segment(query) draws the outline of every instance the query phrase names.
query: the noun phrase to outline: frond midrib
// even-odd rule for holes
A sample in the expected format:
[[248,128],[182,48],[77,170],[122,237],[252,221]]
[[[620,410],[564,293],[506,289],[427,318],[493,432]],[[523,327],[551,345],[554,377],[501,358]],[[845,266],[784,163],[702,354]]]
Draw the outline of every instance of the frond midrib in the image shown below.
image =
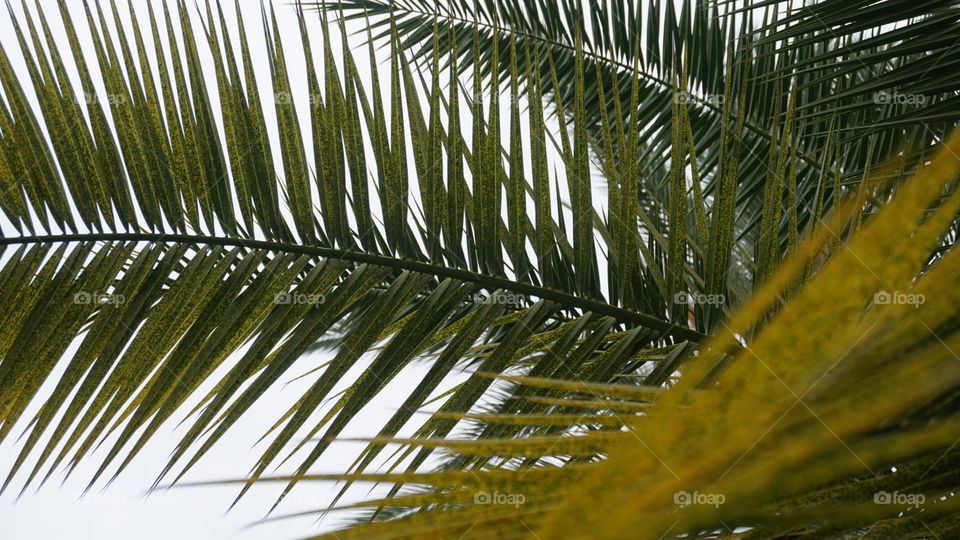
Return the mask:
[[75,242],[125,242],[182,243],[227,246],[290,253],[363,263],[450,278],[494,289],[502,289],[555,302],[565,307],[579,309],[611,317],[622,322],[662,331],[664,335],[699,342],[706,338],[705,334],[651,316],[615,306],[599,300],[572,295],[559,290],[512,280],[502,277],[474,272],[469,270],[370,253],[332,248],[235,237],[184,234],[111,232],[107,233],[89,233],[10,237],[0,237],[0,246],[12,245]]

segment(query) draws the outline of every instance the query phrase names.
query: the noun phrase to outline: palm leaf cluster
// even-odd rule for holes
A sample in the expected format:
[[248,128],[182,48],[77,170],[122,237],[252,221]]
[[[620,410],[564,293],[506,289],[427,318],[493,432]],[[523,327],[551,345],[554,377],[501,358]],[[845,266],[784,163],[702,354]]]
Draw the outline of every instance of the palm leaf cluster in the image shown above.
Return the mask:
[[[953,250],[928,268],[927,260],[960,208],[955,184],[960,168],[957,135],[879,214],[852,236],[844,249],[822,264],[816,259],[833,240],[827,227],[844,228],[855,218],[854,205],[848,205],[799,247],[722,331],[702,346],[696,361],[688,363],[682,379],[670,389],[626,384],[597,385],[517,376],[509,380],[531,388],[549,388],[585,421],[598,426],[625,424],[629,429],[602,429],[554,440],[540,435],[523,440],[415,441],[421,445],[445,444],[460,456],[495,455],[519,463],[544,451],[566,457],[565,466],[507,466],[436,473],[366,476],[362,480],[410,482],[434,486],[432,498],[418,494],[372,501],[368,505],[407,506],[408,512],[395,520],[358,526],[335,535],[392,538],[466,534],[479,537],[524,537],[531,531],[542,537],[682,537],[779,538],[797,536],[817,538],[948,538],[957,534],[956,410],[957,388],[957,301],[939,285],[953,280],[958,268]],[[760,323],[812,265],[818,270],[746,347],[739,338]],[[923,299],[918,304],[874,301],[877,290],[897,290]],[[557,416],[546,413],[516,421],[552,423]],[[347,475],[303,478],[324,480],[357,478]],[[500,418],[476,418],[489,426],[504,421]],[[887,264],[891,251],[902,264]],[[582,458],[603,454],[603,461]],[[594,395],[592,403],[576,396]]]
[[[458,58],[461,66],[479,62],[484,73],[495,71],[505,81],[511,70],[503,55],[492,58],[495,41],[499,51],[516,42],[520,48],[542,49],[540,68],[520,72],[520,76],[533,79],[560,104],[552,110],[571,120],[575,102],[576,50],[583,50],[584,116],[596,146],[630,111],[630,89],[637,84],[638,153],[643,173],[640,179],[641,202],[658,232],[670,234],[659,216],[668,214],[672,162],[676,162],[673,103],[681,100],[685,107],[688,153],[697,164],[696,178],[707,200],[736,197],[735,238],[744,242],[745,260],[736,249],[730,254],[748,275],[762,275],[770,270],[761,237],[770,229],[771,209],[763,205],[773,192],[769,177],[794,177],[779,189],[797,194],[784,196],[780,235],[783,244],[794,237],[786,226],[808,233],[831,202],[835,185],[854,189],[867,173],[898,151],[904,154],[903,170],[921,158],[930,144],[944,137],[957,120],[955,70],[958,9],[953,1],[923,3],[825,1],[801,7],[789,2],[640,2],[438,2],[434,0],[350,0],[318,3],[318,8],[371,23],[370,39],[384,41],[394,23],[402,45],[423,59],[436,47]],[[434,26],[455,30],[446,41],[430,39]],[[713,238],[699,238],[692,227],[682,232],[706,249]],[[739,299],[753,289],[750,281],[726,294]]]
[[[585,328],[598,336],[581,353],[586,359],[612,346],[607,335],[613,328],[631,332],[616,358],[630,356],[648,344],[703,336],[692,329],[601,301],[597,258],[593,253],[587,139],[582,129],[568,146],[570,192],[583,197],[575,214],[573,244],[564,241],[565,222],[549,216],[557,203],[544,161],[537,164],[538,185],[531,187],[519,158],[518,98],[512,107],[513,160],[501,161],[497,111],[474,115],[472,140],[439,124],[443,97],[456,104],[457,87],[442,95],[435,70],[429,102],[421,105],[411,68],[397,47],[390,54],[389,82],[364,87],[347,46],[343,71],[335,62],[329,33],[324,33],[317,55],[325,59],[323,71],[316,69],[305,17],[300,18],[309,88],[309,125],[299,125],[276,21],[264,14],[263,30],[270,49],[273,95],[261,96],[244,33],[231,37],[220,6],[207,6],[204,29],[195,28],[185,4],[150,11],[149,31],[124,29],[115,7],[89,14],[101,76],[95,83],[89,61],[75,44],[69,59],[48,38],[48,17],[55,16],[76,37],[74,17],[62,2],[58,14],[39,11],[17,24],[18,36],[31,80],[16,80],[8,56],[2,69],[9,105],[5,122],[6,217],[18,234],[4,239],[8,318],[3,372],[8,381],[3,435],[7,435],[78,334],[80,347],[34,422],[7,480],[8,485],[34,450],[41,454],[23,484],[47,477],[62,463],[71,469],[108,433],[119,433],[93,482],[113,463],[119,473],[166,419],[234,352],[249,344],[203,404],[165,472],[184,461],[180,476],[315,342],[332,329],[344,332],[334,359],[284,420],[256,468],[261,471],[279,457],[301,427],[330,439],[408,363],[426,352],[438,356],[432,372],[380,434],[394,435],[469,351],[481,368],[497,372],[566,334],[567,346]],[[319,423],[311,414],[358,359],[379,344],[377,359]],[[466,411],[492,383],[477,375],[455,390],[445,408]],[[268,140],[264,101],[274,108],[281,152],[275,156]],[[202,74],[201,49],[213,57],[217,88],[209,88]],[[526,188],[533,190],[539,210],[535,229],[526,214]],[[325,450],[326,442],[316,444],[299,469],[303,473]],[[70,85],[65,66],[71,60],[81,74],[82,89]],[[425,429],[443,435],[457,423],[447,418]],[[525,246],[531,239],[546,250],[531,262]],[[41,117],[29,105],[28,91],[39,100]],[[635,246],[629,259],[639,275],[639,253]],[[376,224],[370,207],[382,207],[382,224]],[[622,241],[636,246],[637,231]],[[489,87],[491,101],[501,92]]]
[[[743,6],[654,3],[448,2],[359,0],[275,8],[296,10],[300,28],[280,29],[271,7],[258,22],[244,21],[239,4],[162,2],[142,10],[108,1],[74,11],[62,0],[10,8],[18,47],[0,52],[0,173],[5,231],[0,262],[0,441],[26,426],[2,489],[26,488],[72,470],[109,439],[90,484],[119,475],[170,419],[183,418],[183,429],[154,486],[179,481],[276,384],[311,350],[331,349],[331,360],[306,374],[312,384],[270,429],[240,495],[256,482],[322,480],[383,482],[394,486],[345,534],[365,537],[566,535],[659,537],[745,526],[752,536],[951,531],[955,425],[957,300],[940,285],[957,277],[952,244],[956,229],[955,83],[938,68],[956,55],[944,43],[957,9],[940,4],[899,16],[852,14],[835,0],[795,10],[776,3]],[[421,361],[428,370],[343,474],[313,474],[332,441],[404,368]],[[923,510],[871,504],[874,494],[899,490],[927,496]],[[929,101],[863,104],[865,94],[878,90],[923,92]],[[680,492],[723,494],[725,504],[675,507]],[[920,305],[870,303],[877,291],[924,296]],[[270,60],[263,78],[250,49],[260,41]],[[295,474],[269,478],[268,469],[293,459]],[[350,370],[369,360],[361,374],[336,394]],[[418,423],[416,412],[435,400],[440,409]],[[292,73],[304,73],[308,92],[294,90]],[[422,470],[439,450],[444,458],[439,471]],[[306,64],[290,62],[289,43],[299,46]],[[348,35],[361,20],[365,49]],[[69,47],[57,43],[50,28],[63,26]],[[447,377],[465,370],[470,376],[451,387]],[[17,77],[14,57],[25,62],[27,77]],[[811,20],[838,27],[828,37]],[[84,51],[80,36],[90,34],[93,54]]]

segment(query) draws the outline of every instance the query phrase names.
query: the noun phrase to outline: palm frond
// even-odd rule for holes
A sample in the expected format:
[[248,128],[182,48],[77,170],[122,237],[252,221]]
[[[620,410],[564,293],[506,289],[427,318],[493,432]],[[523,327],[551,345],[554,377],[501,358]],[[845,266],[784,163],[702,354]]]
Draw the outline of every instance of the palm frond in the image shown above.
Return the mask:
[[[960,196],[955,188],[960,170],[960,136],[955,135],[930,163],[818,270],[781,310],[776,302],[832,240],[827,227],[841,227],[857,219],[853,203],[807,240],[728,325],[703,346],[672,388],[656,388],[657,402],[642,415],[595,407],[596,411],[568,417],[555,408],[538,417],[551,425],[507,438],[384,440],[388,442],[449,447],[456,461],[498,458],[484,467],[423,474],[302,476],[299,481],[384,481],[419,486],[369,503],[389,510],[365,511],[353,526],[315,538],[355,537],[414,538],[442,535],[517,538],[532,534],[542,537],[714,538],[720,536],[759,538],[806,537],[925,537],[956,532],[957,441],[956,397],[960,371],[956,359],[958,294],[945,294],[937,283],[954,278],[960,268],[953,250],[927,269],[927,258],[960,210]],[[575,378],[506,377],[524,386],[553,389],[570,398],[582,392],[617,398],[642,398],[652,390],[629,385],[588,385]],[[603,426],[612,415],[626,426],[583,428],[593,420]],[[763,330],[742,348],[743,336],[759,324]],[[904,265],[884,264],[892,251]],[[477,416],[498,427],[501,416]],[[886,302],[887,290],[902,298]],[[291,481],[291,477],[262,480]]]
[[[385,424],[380,437],[394,437],[478,343],[489,344],[479,368],[495,374],[536,356],[576,319],[604,318],[604,329],[630,330],[630,348],[703,338],[701,332],[668,321],[666,311],[646,313],[603,299],[597,260],[554,250],[530,258],[525,243],[535,235],[551,246],[564,226],[550,215],[557,176],[530,183],[520,161],[503,160],[496,108],[472,114],[473,140],[441,123],[457,100],[455,87],[444,93],[436,82],[421,88],[394,34],[388,81],[364,82],[349,46],[338,66],[330,41],[346,31],[331,25],[320,35],[322,52],[315,55],[304,12],[298,11],[309,96],[294,93],[288,61],[274,15],[264,11],[262,40],[269,54],[269,83],[257,77],[242,11],[236,6],[237,32],[232,32],[221,5],[208,4],[196,15],[179,2],[128,13],[132,30],[113,3],[104,11],[84,11],[96,55],[89,58],[78,41],[83,19],[61,2],[58,13],[36,9],[13,14],[29,81],[16,78],[9,55],[0,55],[0,76],[6,99],[2,115],[5,218],[14,234],[3,237],[4,327],[0,376],[4,383],[1,437],[6,438],[48,380],[55,388],[27,427],[17,459],[4,479],[4,487],[47,480],[61,466],[69,473],[110,438],[92,483],[122,473],[156,432],[222,367],[226,373],[187,418],[187,429],[157,480],[181,478],[306,351],[331,331],[339,334],[336,353],[295,406],[281,417],[255,470],[259,473],[305,445],[312,448],[297,470],[303,474],[322,455],[330,440],[409,363],[433,357],[430,376],[411,393],[404,408]],[[493,381],[475,375],[448,397],[443,413],[466,413],[483,397]],[[349,370],[370,352],[372,362],[318,423],[312,416]],[[592,206],[587,198],[571,211],[578,251],[593,245]],[[580,194],[589,193],[587,147],[581,103],[575,147]],[[523,210],[528,190],[547,205],[533,235]],[[518,104],[513,100],[509,148],[522,148]],[[46,29],[62,23],[71,40],[61,48]],[[437,417],[425,429],[443,435],[454,422]],[[545,285],[544,275],[562,275],[572,269],[579,278]],[[373,442],[358,466],[362,471],[381,450]],[[578,358],[587,358],[610,344],[593,341]],[[505,219],[496,208],[503,192],[512,211]],[[65,75],[69,65],[81,72],[81,89]],[[511,65],[519,69],[518,49],[510,48]],[[211,78],[200,58],[213,58]],[[376,207],[384,209],[381,224],[373,216]],[[418,92],[430,96],[423,111]]]
[[[386,498],[366,504],[368,525],[337,534],[397,536],[473,532],[480,535],[606,531],[612,536],[657,534],[714,531],[726,521],[772,536],[816,524],[818,533],[868,526],[916,527],[916,516],[863,507],[865,489],[919,487],[937,498],[948,485],[956,375],[951,359],[957,300],[934,285],[954,278],[956,138],[947,139],[955,121],[895,123],[870,131],[869,111],[827,100],[835,82],[824,78],[823,44],[777,33],[800,24],[772,7],[756,25],[750,13],[652,3],[643,14],[630,3],[591,4],[590,25],[570,3],[441,5],[429,0],[322,3],[319,20],[299,4],[293,40],[266,8],[255,33],[239,4],[163,2],[139,9],[110,2],[74,10],[61,0],[54,9],[10,6],[17,46],[0,52],[0,205],[4,230],[0,244],[0,441],[10,441],[22,425],[19,452],[1,487],[26,489],[92,459],[98,466],[88,486],[121,475],[169,419],[181,416],[185,429],[153,485],[179,482],[307,352],[329,345],[332,357],[296,374],[311,383],[263,436],[264,447],[239,495],[261,480],[285,482],[284,492],[313,479],[390,483]],[[376,427],[347,472],[322,478],[310,474],[348,424],[415,362],[428,368],[397,411]],[[714,488],[738,504],[673,512],[668,492]],[[849,448],[874,468],[898,462],[915,475],[861,482]],[[924,295],[923,306],[864,306],[877,291]],[[523,494],[524,504],[489,506],[476,498],[479,493]],[[873,73],[869,67],[842,73],[847,89]],[[363,49],[347,29],[369,17]],[[927,464],[945,477],[939,485],[914,473]],[[805,390],[800,410],[777,382]],[[819,490],[851,512],[843,517],[815,496]],[[595,505],[591,517],[575,524],[574,504]],[[294,474],[270,478],[268,469],[293,461]],[[437,454],[444,456],[438,473],[421,470]],[[429,402],[439,410],[417,422]],[[617,491],[589,496],[605,483]],[[843,285],[850,295],[826,299]],[[49,29],[63,26],[65,44]]]

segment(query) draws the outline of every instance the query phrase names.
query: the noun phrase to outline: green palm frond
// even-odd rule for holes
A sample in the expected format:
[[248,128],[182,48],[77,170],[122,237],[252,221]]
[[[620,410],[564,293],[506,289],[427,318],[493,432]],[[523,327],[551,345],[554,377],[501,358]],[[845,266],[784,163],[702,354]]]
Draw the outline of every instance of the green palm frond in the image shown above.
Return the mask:
[[[783,181],[782,250],[803,231],[809,231],[842,191],[853,190],[890,156],[903,151],[902,169],[912,170],[931,146],[946,136],[957,119],[951,116],[925,117],[912,102],[900,100],[886,81],[897,72],[911,68],[916,57],[894,53],[897,34],[880,32],[870,50],[888,61],[860,62],[834,27],[815,29],[814,7],[794,8],[786,2],[729,3],[653,2],[638,5],[634,2],[436,2],[432,0],[348,0],[332,2],[306,2],[306,6],[369,25],[364,34],[373,42],[384,43],[393,28],[400,44],[417,58],[431,58],[437,48],[457,59],[460,70],[479,65],[481,73],[497,73],[501,82],[513,77],[508,55],[492,53],[515,47],[533,51],[535,60],[519,75],[546,97],[547,110],[572,121],[577,98],[577,50],[582,50],[584,117],[597,154],[615,155],[623,143],[617,139],[617,124],[625,121],[639,128],[636,159],[640,161],[638,193],[643,225],[654,237],[675,238],[661,216],[670,216],[671,164],[688,154],[696,166],[692,196],[704,201],[690,206],[703,224],[709,215],[708,201],[736,199],[732,237],[740,244],[731,261],[746,268],[736,279],[752,281],[754,274],[763,275],[769,268],[753,269],[754,259],[772,248],[760,238],[771,225],[770,177]],[[916,13],[947,23],[956,10],[938,7],[942,2],[902,14],[895,10],[873,9],[873,19],[906,20]],[[942,88],[925,94],[926,104],[938,110],[950,109],[951,89]],[[869,18],[839,2],[827,2],[825,9],[836,11],[835,19]],[[925,62],[950,64],[950,49],[930,47]],[[797,95],[791,133],[783,132],[791,94]],[[690,230],[690,243],[707,252],[712,240],[695,237]],[[685,118],[678,127],[673,104],[680,94]],[[715,293],[723,279],[714,271],[714,277],[701,276]],[[674,155],[679,126],[688,148]],[[616,222],[602,224],[613,236]],[[437,25],[444,27],[436,40],[432,37]],[[724,220],[733,208],[724,202]],[[837,191],[832,176],[841,176]],[[750,254],[745,260],[737,255],[740,250]],[[932,72],[930,80],[945,80]],[[604,157],[594,156],[603,168]]]
[[[810,86],[832,84],[832,94],[806,104],[801,110],[805,117],[829,114],[828,101],[839,111],[852,112],[863,108],[876,110],[878,100],[886,104],[902,104],[899,112],[873,124],[881,126],[911,126],[920,121],[933,124],[956,120],[960,78],[956,76],[960,53],[955,46],[960,37],[960,7],[954,1],[907,2],[902,0],[887,0],[851,2],[824,0],[795,10],[759,31],[767,34],[761,39],[783,44],[786,49],[805,52],[796,55],[791,68],[808,76]],[[758,2],[747,9],[759,9],[769,2]]]
[[[949,537],[957,532],[957,396],[960,373],[955,352],[958,339],[958,296],[938,286],[960,272],[954,250],[926,269],[927,258],[960,210],[960,194],[955,190],[960,168],[960,136],[954,136],[945,148],[838,252],[822,265],[814,261],[832,239],[827,227],[843,227],[858,216],[850,204],[807,240],[728,325],[702,347],[671,388],[585,383],[581,377],[502,377],[525,388],[556,391],[557,400],[538,414],[452,416],[486,426],[478,437],[385,439],[380,442],[448,448],[453,457],[440,472],[366,475],[340,474],[261,478],[261,481],[388,482],[410,485],[402,493],[329,510],[362,512],[351,527],[314,538],[421,538],[448,536],[519,538],[532,533],[540,537],[733,538]],[[814,263],[819,270],[766,326],[762,325],[777,300]],[[765,327],[755,339],[741,348],[742,336],[757,324]],[[917,301],[877,300],[889,291]],[[655,406],[631,410],[619,407],[654,400]],[[463,463],[475,463],[478,456],[489,465],[461,470]],[[904,265],[886,265],[892,251]],[[504,424],[518,429],[505,438]],[[585,405],[583,395],[592,395],[594,405]],[[577,407],[579,414],[562,414]]]
[[[310,383],[289,409],[279,412],[239,496],[260,481],[284,482],[283,496],[303,480],[343,480],[335,505],[353,481],[390,484],[386,498],[361,505],[369,525],[338,534],[395,537],[452,533],[510,535],[526,529],[585,532],[569,508],[600,481],[623,488],[642,511],[615,524],[656,538],[671,502],[659,499],[682,481],[742,493],[717,474],[778,413],[786,419],[760,450],[734,477],[769,487],[782,476],[785,512],[766,520],[755,514],[775,502],[755,493],[727,512],[684,512],[674,533],[707,531],[726,520],[771,536],[814,523],[849,529],[879,520],[876,508],[846,522],[804,499],[815,489],[842,490],[858,471],[842,467],[818,469],[805,458],[840,459],[809,418],[791,416],[768,373],[753,383],[748,360],[758,353],[791,384],[830,375],[814,401],[872,461],[923,465],[954,434],[949,393],[956,378],[935,335],[952,345],[955,314],[948,294],[911,312],[897,305],[863,311],[867,297],[879,288],[936,296],[936,280],[952,280],[956,226],[955,164],[937,147],[953,129],[953,117],[926,124],[898,120],[907,109],[896,102],[884,112],[898,121],[873,129],[870,111],[827,99],[837,83],[852,88],[875,70],[847,65],[824,80],[831,62],[793,14],[769,8],[758,23],[751,12],[654,2],[641,11],[632,3],[466,3],[353,1],[277,7],[296,11],[297,28],[280,28],[272,6],[255,22],[244,20],[240,4],[162,2],[140,9],[110,1],[73,10],[62,1],[10,8],[17,45],[0,50],[0,215],[0,443],[23,431],[1,488],[25,490],[91,460],[98,466],[88,486],[120,476],[170,419],[182,419],[183,430],[152,487],[181,482],[281,378],[302,377]],[[348,424],[414,363],[427,369],[397,410],[371,431],[350,469],[339,475],[311,474]],[[478,492],[523,493],[530,503],[504,508],[473,504]],[[859,376],[903,400],[892,406],[857,384]],[[295,362],[322,348],[330,357],[293,374]],[[666,455],[683,478],[664,477],[651,456]],[[598,520],[616,500],[612,492],[592,502]],[[833,305],[823,299],[842,284],[854,292]],[[869,319],[869,348],[853,337]],[[880,424],[871,424],[863,407],[881,407]],[[269,478],[270,469],[288,463],[293,474]],[[364,20],[362,48],[348,30]],[[644,494],[620,485],[628,478],[644,484]],[[798,445],[777,457],[776,441]],[[884,454],[871,437],[892,441]],[[439,455],[439,471],[422,470]],[[65,45],[50,29],[64,28]]]
[[[567,336],[561,351],[574,345],[578,319],[602,324],[598,339],[615,328],[630,335],[629,347],[592,339],[573,359],[579,362],[609,349],[625,355],[646,345],[701,339],[704,334],[668,320],[666,309],[647,312],[603,298],[598,260],[555,249],[565,226],[550,212],[566,213],[552,191],[560,185],[552,171],[533,184],[520,160],[503,160],[497,112],[473,114],[471,138],[442,124],[457,90],[441,91],[438,84],[419,87],[404,52],[391,48],[388,77],[363,82],[348,46],[340,66],[332,53],[333,25],[313,43],[302,11],[299,18],[310,99],[304,100],[291,89],[289,65],[274,17],[264,12],[263,35],[270,57],[269,84],[257,78],[241,11],[239,32],[231,32],[221,6],[208,5],[194,18],[180,2],[136,13],[132,32],[121,24],[117,6],[87,14],[97,56],[87,57],[76,39],[82,21],[66,7],[14,16],[20,50],[30,79],[17,79],[7,52],[0,59],[0,73],[7,104],[2,114],[4,215],[14,233],[4,237],[3,410],[2,437],[7,437],[49,378],[55,388],[28,427],[17,459],[4,479],[4,487],[46,480],[61,466],[70,471],[109,437],[114,437],[92,481],[120,474],[162,425],[222,367],[227,371],[188,419],[188,427],[158,479],[182,477],[295,361],[331,331],[337,335],[335,356],[276,428],[255,472],[282,460],[289,446],[313,448],[298,470],[305,473],[348,422],[405,366],[419,358],[432,358],[432,371],[380,433],[391,438],[479,344],[486,344],[477,365],[494,374],[538,356],[561,334]],[[578,200],[567,217],[577,254],[595,243],[586,132],[580,114],[565,171]],[[310,415],[368,350],[375,353],[372,363],[318,424]],[[493,381],[475,375],[448,397],[443,413],[467,413]],[[511,105],[509,147],[520,156],[519,98]],[[524,213],[528,190],[542,204],[536,231]],[[72,42],[68,50],[56,46],[46,29],[63,23]],[[424,430],[443,435],[456,421],[437,417]],[[533,238],[550,250],[531,259],[525,244]],[[362,457],[361,470],[381,451],[374,443]],[[81,73],[79,89],[65,76],[70,65]],[[513,47],[505,52],[517,70],[522,58]],[[212,56],[212,85],[200,58]],[[528,118],[543,137],[544,119]],[[508,216],[501,216],[499,200],[506,193]],[[320,442],[303,442],[303,433],[321,436]],[[634,273],[644,272],[634,255]]]

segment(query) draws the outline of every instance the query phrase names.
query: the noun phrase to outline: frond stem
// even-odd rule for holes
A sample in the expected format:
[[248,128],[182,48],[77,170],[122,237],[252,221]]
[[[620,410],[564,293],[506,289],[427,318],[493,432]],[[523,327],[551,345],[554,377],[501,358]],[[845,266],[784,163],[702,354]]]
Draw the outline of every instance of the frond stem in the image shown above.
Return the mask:
[[326,247],[302,245],[242,238],[184,234],[111,232],[10,237],[0,238],[0,246],[68,242],[163,242],[228,246],[298,254],[363,263],[450,278],[472,283],[491,289],[502,289],[555,302],[565,307],[578,309],[612,317],[622,322],[662,331],[666,335],[701,343],[707,336],[700,332],[647,315],[611,305],[603,301],[580,297],[558,290],[515,281],[502,277],[418,261],[368,253]]

